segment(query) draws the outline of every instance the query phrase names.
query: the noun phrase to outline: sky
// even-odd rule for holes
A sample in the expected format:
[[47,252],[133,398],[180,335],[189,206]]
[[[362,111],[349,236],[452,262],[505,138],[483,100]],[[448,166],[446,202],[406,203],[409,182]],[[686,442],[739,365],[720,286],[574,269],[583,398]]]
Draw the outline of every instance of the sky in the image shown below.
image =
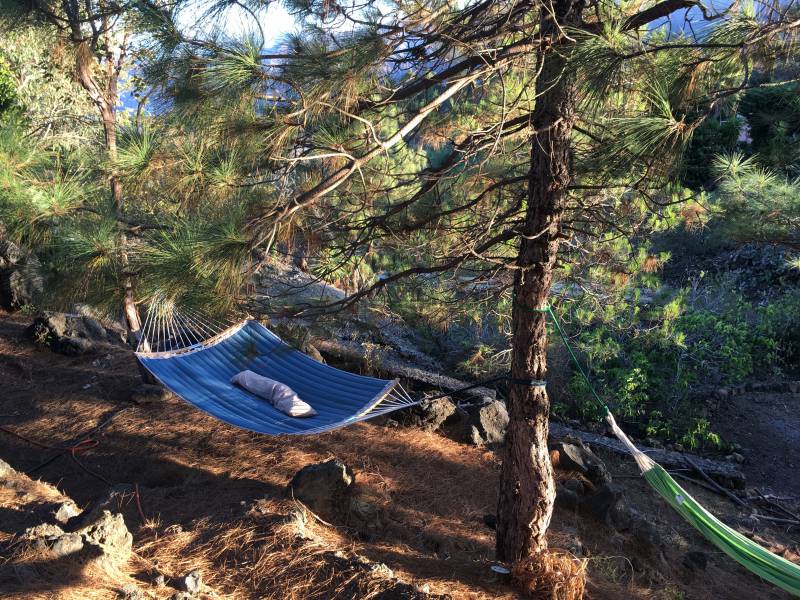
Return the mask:
[[[295,19],[287,10],[281,1],[273,1],[266,10],[258,14],[258,25],[256,25],[253,15],[240,6],[235,4],[228,7],[223,15],[216,18],[213,24],[203,19],[208,8],[213,4],[215,0],[195,0],[182,10],[177,19],[178,24],[185,33],[200,38],[206,37],[210,27],[218,27],[226,35],[232,38],[240,38],[246,35],[255,34],[257,38],[263,36],[263,48],[276,51],[285,35],[299,29]],[[656,25],[669,25],[673,33],[683,32],[700,34],[704,26],[702,14],[698,9],[694,8],[687,11],[678,11]],[[704,4],[714,12],[722,11],[731,4],[732,0],[703,0]],[[124,108],[135,110],[137,103],[128,92],[121,97],[121,103]],[[459,0],[457,4],[465,4],[470,0]]]
[[[214,26],[219,27],[228,37],[237,38],[253,33],[259,36],[263,30],[264,48],[269,49],[275,49],[285,35],[295,30],[297,26],[294,18],[281,3],[276,1],[271,3],[266,11],[258,16],[260,29],[254,25],[253,16],[236,4],[227,9],[224,15],[215,22]],[[196,0],[179,13],[177,20],[178,25],[185,34],[202,38],[206,36],[211,25],[207,22],[198,23],[202,18],[208,7],[212,4],[212,0]],[[125,90],[120,96],[120,108],[124,110],[136,111],[139,102],[133,97],[131,90]]]
[[[296,29],[295,19],[280,2],[272,2],[267,10],[258,15],[258,21],[264,36],[264,48],[273,48],[284,35]],[[253,33],[260,34],[252,15],[238,5],[231,5],[216,23],[226,34],[232,37],[239,37]],[[201,38],[206,31],[207,24],[201,24],[199,28],[195,26],[198,20],[202,18],[208,7],[212,4],[212,0],[197,0],[181,12],[178,17],[178,24],[188,33],[192,33]]]

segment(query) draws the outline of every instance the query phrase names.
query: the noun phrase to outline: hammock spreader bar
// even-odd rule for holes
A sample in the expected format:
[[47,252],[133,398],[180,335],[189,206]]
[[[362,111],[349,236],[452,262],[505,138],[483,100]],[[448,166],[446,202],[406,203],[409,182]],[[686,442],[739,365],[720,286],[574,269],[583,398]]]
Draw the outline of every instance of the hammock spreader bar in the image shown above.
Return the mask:
[[581,367],[562,327],[551,307],[547,305],[542,309],[528,309],[547,313],[552,319],[557,330],[579,371],[591,390],[594,398],[604,410],[607,421],[615,435],[632,455],[649,485],[689,523],[694,527],[711,543],[748,570],[775,585],[796,596],[800,596],[800,566],[771,552],[722,522],[705,509],[660,466],[638,449],[619,427],[608,407],[599,397],[587,375]]

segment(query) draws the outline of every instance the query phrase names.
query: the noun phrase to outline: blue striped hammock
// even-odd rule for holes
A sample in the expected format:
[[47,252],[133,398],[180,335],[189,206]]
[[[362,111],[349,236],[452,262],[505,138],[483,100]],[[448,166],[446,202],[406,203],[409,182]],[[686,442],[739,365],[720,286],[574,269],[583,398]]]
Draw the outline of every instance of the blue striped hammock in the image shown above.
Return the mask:
[[[160,340],[140,345],[136,353],[139,361],[160,383],[187,402],[227,423],[263,434],[316,434],[333,430],[416,404],[401,387],[398,380],[386,380],[350,373],[321,363],[288,345],[263,325],[253,320],[244,320],[207,339],[199,339],[190,345],[180,346],[176,338],[185,339],[185,335],[177,335],[166,327]],[[316,417],[294,418],[282,413],[265,400],[231,383],[230,378],[245,369],[286,384],[317,411]],[[199,321],[185,331],[201,331]]]

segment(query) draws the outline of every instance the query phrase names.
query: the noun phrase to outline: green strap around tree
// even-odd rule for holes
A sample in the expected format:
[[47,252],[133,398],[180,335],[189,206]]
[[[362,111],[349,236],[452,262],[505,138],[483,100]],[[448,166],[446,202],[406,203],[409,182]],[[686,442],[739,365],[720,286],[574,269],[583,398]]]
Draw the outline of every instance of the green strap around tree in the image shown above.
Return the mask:
[[578,371],[588,386],[594,399],[605,410],[606,418],[615,434],[631,453],[637,462],[646,481],[689,523],[693,526],[710,542],[740,564],[753,573],[796,596],[800,596],[800,566],[772,553],[722,522],[704,508],[670,476],[666,470],[637,449],[617,425],[608,407],[599,396],[571,346],[560,322],[549,304],[541,308],[535,309],[517,304],[522,308],[534,312],[544,313],[550,316]]
[[536,313],[543,313],[550,316],[557,331],[564,343],[573,363],[586,384],[596,402],[602,409],[605,415],[611,414],[610,409],[600,397],[583,368],[567,338],[566,334],[559,320],[552,309],[551,305],[547,302],[542,308],[533,308],[517,303],[517,306],[521,309]]

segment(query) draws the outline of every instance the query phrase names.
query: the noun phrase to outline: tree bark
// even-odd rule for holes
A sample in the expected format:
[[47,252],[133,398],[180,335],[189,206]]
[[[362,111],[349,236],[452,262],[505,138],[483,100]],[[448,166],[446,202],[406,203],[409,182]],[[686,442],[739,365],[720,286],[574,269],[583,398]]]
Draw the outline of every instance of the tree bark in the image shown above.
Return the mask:
[[[121,223],[124,216],[124,200],[122,183],[113,165],[117,158],[116,105],[117,92],[116,75],[114,80],[107,85],[107,93],[108,99],[100,107],[100,111],[104,129],[106,149],[110,161],[112,165],[109,177],[110,188],[117,219]],[[125,318],[129,333],[133,338],[133,340],[137,345],[141,331],[141,320],[134,300],[133,285],[130,275],[123,272],[121,280],[123,288],[123,305]],[[123,271],[128,269],[129,259],[127,248],[128,241],[124,226],[120,225],[119,239],[120,249],[120,261]]]
[[[579,26],[584,0],[558,0],[541,10],[540,31],[542,42],[539,52],[540,73],[536,82],[537,98],[532,121],[533,130],[526,212],[517,264],[513,317],[512,377],[522,379],[546,379],[546,314],[535,310],[544,306],[548,300],[561,234],[560,225],[571,176],[571,134],[575,118],[576,94],[573,77],[565,71],[565,44],[560,40],[563,26]],[[504,447],[498,507],[496,551],[500,560],[514,562],[534,553],[547,550],[546,531],[550,523],[555,496],[552,466],[547,448],[549,401],[545,388],[515,384],[511,388],[508,408],[510,420]]]
[[[76,71],[78,79],[97,107],[103,128],[105,148],[111,167],[109,175],[109,186],[117,220],[120,225],[119,239],[120,251],[120,263],[124,272],[128,267],[127,237],[124,227],[124,199],[122,183],[114,165],[117,159],[117,121],[116,106],[119,99],[118,82],[125,54],[126,41],[119,43],[119,55],[115,54],[111,28],[108,23],[104,23],[105,39],[105,84],[101,86],[94,75],[100,65],[95,53],[96,49],[86,40],[80,42],[76,49]],[[129,275],[123,272],[121,278],[123,297],[123,311],[128,330],[134,344],[138,344],[142,323],[134,300],[133,283]],[[73,24],[73,39],[79,39],[80,28]],[[124,35],[122,40],[128,40]]]

